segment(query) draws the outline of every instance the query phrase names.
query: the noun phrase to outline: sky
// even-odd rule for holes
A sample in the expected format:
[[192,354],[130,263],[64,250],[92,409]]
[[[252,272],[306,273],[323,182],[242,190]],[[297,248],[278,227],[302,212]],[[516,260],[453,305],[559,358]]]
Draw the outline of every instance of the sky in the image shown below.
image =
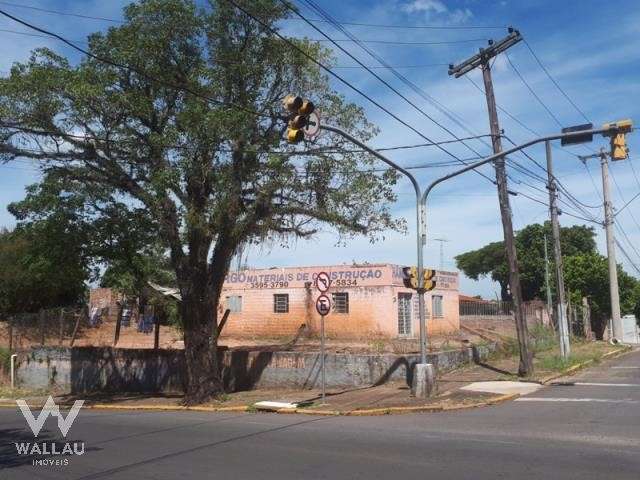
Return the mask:
[[[487,40],[505,37],[509,25],[519,30],[525,39],[495,59],[492,70],[501,128],[517,145],[541,135],[557,133],[561,128],[591,121],[596,125],[630,117],[640,123],[640,4],[636,1],[456,0],[381,0],[377,1],[329,0],[316,3],[337,21],[372,25],[343,25],[350,33],[365,41],[410,43],[414,44],[367,43],[367,47],[393,66],[437,102],[438,108],[401,83],[386,69],[373,70],[436,121],[459,138],[489,133],[485,96],[472,84],[483,85],[480,71],[457,79],[447,73],[447,64],[460,62],[487,45]],[[472,172],[437,186],[428,204],[426,264],[439,269],[442,248],[444,270],[455,270],[454,256],[503,238],[496,189],[489,181]],[[383,240],[372,244],[365,238],[356,238],[337,246],[338,236],[328,228],[309,241],[293,241],[286,249],[276,244],[248,249],[246,263],[256,267],[339,264],[357,262],[415,264],[415,201],[411,184],[402,178],[396,187],[397,201],[392,207],[393,215],[407,219],[407,233],[388,232]],[[106,19],[121,20],[124,1],[37,0],[0,2],[1,10],[74,40],[83,40],[89,33],[116,25]],[[591,144],[562,148],[557,143],[552,150],[556,177],[592,218],[602,220],[602,184],[598,159],[583,164],[575,155],[590,155],[609,142],[597,136]],[[367,71],[352,67],[358,64],[341,52],[336,52],[336,72],[434,141],[452,140],[452,135],[409,105]],[[522,172],[508,163],[509,188],[521,194],[510,197],[515,230],[548,219],[548,196],[541,178],[547,174],[530,159],[518,154],[512,158],[529,171]],[[13,63],[27,60],[31,49],[45,45],[77,62],[78,55],[55,39],[16,34],[30,31],[7,18],[0,18],[0,74],[5,75]],[[410,145],[426,141],[340,82],[332,80],[332,86],[349,100],[364,107],[369,119],[380,128],[380,133],[370,144],[375,147]],[[0,166],[0,226],[11,228],[16,221],[5,209],[9,203],[23,198],[26,186],[39,180],[38,170],[27,160]],[[630,159],[611,164],[613,205],[620,208],[640,192],[640,139],[637,133],[629,135]],[[618,260],[628,272],[640,276],[640,212],[640,199],[636,199],[616,217],[616,234],[629,259],[618,250]],[[404,167],[453,160],[446,153],[431,146],[389,152],[389,157]],[[445,144],[445,149],[460,158],[491,154],[490,146],[476,139],[460,144]],[[500,289],[488,279],[476,281],[461,276],[461,292],[493,298]],[[564,203],[561,225],[589,224],[595,227],[599,252],[606,254],[603,226],[572,217],[568,214],[587,215]],[[282,22],[282,30],[286,35],[319,39],[324,37],[298,18]],[[413,170],[422,186],[457,167],[450,166]],[[366,65],[381,66],[353,42],[339,43]],[[313,23],[333,39],[348,38],[325,21]],[[293,1],[308,19],[322,18],[305,0]],[[540,166],[546,163],[543,145],[526,150]],[[37,8],[98,17],[106,20],[86,19],[44,12]],[[531,49],[571,101],[566,98],[537,62]],[[495,175],[490,166],[481,170],[489,176]]]

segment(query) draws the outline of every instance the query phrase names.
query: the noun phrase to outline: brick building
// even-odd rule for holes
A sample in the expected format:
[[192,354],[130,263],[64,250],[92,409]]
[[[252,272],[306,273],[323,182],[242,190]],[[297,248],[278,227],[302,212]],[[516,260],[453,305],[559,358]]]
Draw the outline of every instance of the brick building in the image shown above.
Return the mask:
[[[390,264],[364,264],[290,268],[278,268],[232,272],[228,276],[223,288],[221,308],[229,308],[231,312],[222,336],[269,336],[294,335],[303,323],[313,332],[319,332],[320,318],[315,309],[315,301],[319,294],[314,285],[314,279],[318,272],[328,272],[333,282],[327,295],[332,299],[332,310],[325,320],[326,335],[334,338],[395,337],[415,338],[419,336],[418,301],[416,292],[403,286],[401,266]],[[427,314],[428,334],[455,332],[459,330],[458,272],[438,271],[436,275],[437,288],[425,296]]]

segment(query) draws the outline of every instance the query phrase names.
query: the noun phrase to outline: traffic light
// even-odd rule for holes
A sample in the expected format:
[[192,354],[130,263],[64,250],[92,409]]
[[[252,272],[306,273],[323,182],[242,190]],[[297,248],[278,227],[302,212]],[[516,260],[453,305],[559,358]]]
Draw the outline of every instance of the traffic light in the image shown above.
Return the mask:
[[418,289],[418,282],[417,267],[402,267],[403,277],[403,283],[405,287],[414,289]]
[[424,287],[426,291],[430,291],[434,289],[436,286],[436,282],[434,278],[436,273],[436,271],[432,269],[425,269],[424,272]]
[[[418,281],[418,272],[416,267],[402,267],[403,277],[403,283],[405,287],[415,289],[417,290],[419,288]],[[423,271],[424,285],[425,291],[433,290],[436,286],[436,281],[434,280],[436,271],[431,269],[424,269]]]
[[624,133],[620,133],[611,137],[611,160],[622,160],[626,159],[628,155],[628,151],[626,145],[626,139]]
[[626,133],[628,133],[632,130],[633,126],[632,120],[628,119],[605,124],[603,128],[610,128],[615,127],[616,130],[611,134],[611,142],[610,140],[611,150],[610,154],[612,160],[623,160],[627,158],[628,154],[628,149],[626,145]]
[[290,112],[287,134],[287,139],[289,143],[297,143],[304,139],[304,135],[303,128],[307,126],[309,117],[315,110],[315,106],[311,101],[295,95],[288,95],[283,102],[285,109]]

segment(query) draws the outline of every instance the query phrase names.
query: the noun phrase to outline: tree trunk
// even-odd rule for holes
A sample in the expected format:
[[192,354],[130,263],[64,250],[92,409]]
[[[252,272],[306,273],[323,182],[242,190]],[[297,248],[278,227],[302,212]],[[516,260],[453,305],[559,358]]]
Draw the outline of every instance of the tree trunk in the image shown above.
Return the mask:
[[214,307],[215,303],[212,292],[201,291],[202,295],[186,295],[181,302],[181,313],[184,325],[184,333],[185,355],[187,371],[187,383],[185,395],[185,403],[189,405],[202,403],[214,398],[224,392],[224,388],[217,353],[217,339],[212,336],[217,323],[217,311]]

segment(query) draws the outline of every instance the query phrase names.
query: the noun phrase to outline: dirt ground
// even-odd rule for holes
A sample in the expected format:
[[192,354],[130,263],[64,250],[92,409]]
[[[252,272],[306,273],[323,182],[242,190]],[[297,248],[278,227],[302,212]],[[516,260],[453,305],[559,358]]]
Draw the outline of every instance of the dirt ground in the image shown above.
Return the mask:
[[[338,353],[386,353],[407,354],[419,352],[419,344],[417,339],[392,339],[376,337],[352,339],[326,339],[327,352]],[[218,343],[231,349],[249,347],[269,351],[318,351],[320,347],[320,339],[316,337],[300,336],[295,335],[279,337],[232,337],[223,335]],[[95,328],[83,328],[78,334],[74,343],[75,346],[113,346],[115,331],[115,322],[108,321]],[[117,348],[154,348],[154,334],[140,332],[133,326],[122,327]],[[471,342],[483,341],[470,333],[460,332],[456,334],[433,336],[429,337],[429,347],[431,351],[458,348]],[[168,349],[180,349],[184,348],[181,332],[177,329],[169,326],[160,326],[159,348]],[[13,349],[22,349],[41,345],[42,338],[38,329],[18,331],[14,329]],[[69,346],[70,339],[67,335],[60,343],[60,337],[54,332],[49,332],[45,337],[45,346]],[[7,347],[9,343],[6,323],[1,322],[0,327],[0,346]]]

